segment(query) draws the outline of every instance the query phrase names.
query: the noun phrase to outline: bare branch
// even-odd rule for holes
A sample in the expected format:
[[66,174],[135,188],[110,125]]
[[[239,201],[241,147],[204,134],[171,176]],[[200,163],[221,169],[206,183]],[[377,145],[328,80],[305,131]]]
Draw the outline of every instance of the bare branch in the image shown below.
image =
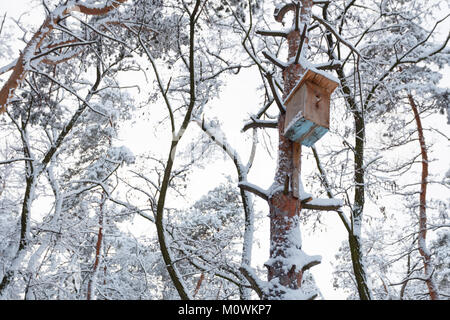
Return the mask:
[[261,120],[254,118],[256,117],[251,117],[251,121],[246,123],[243,128],[242,131],[244,132],[252,128],[277,128],[278,126],[278,121],[272,120]]
[[[317,167],[319,171],[321,178],[321,182],[325,189],[329,198],[333,199],[334,197],[333,193],[332,193],[330,184],[329,183],[325,172],[323,168],[322,167],[318,153],[315,146],[312,146],[312,149],[316,164]],[[351,231],[350,224],[348,220],[344,214],[341,209],[338,209],[337,212],[346,229],[350,234]]]
[[274,78],[272,73],[267,73],[265,75],[269,83],[270,89],[271,87],[272,94],[278,107],[280,111],[280,113],[284,114],[286,111],[286,109],[278,92],[275,86]]
[[262,53],[266,59],[270,61],[270,62],[283,70],[287,67],[287,64],[284,63],[269,53],[265,51],[262,52]]
[[256,30],[256,34],[262,35],[263,36],[267,36],[280,37],[287,38],[288,32],[286,31],[280,31],[262,30]]
[[22,158],[18,158],[7,160],[0,161],[0,165],[4,164],[8,164],[13,162],[22,161],[32,161],[35,159],[29,158],[24,157]]
[[313,14],[312,17],[312,18],[320,23],[334,35],[337,39],[339,41],[348,47],[348,48],[359,56],[362,56],[360,52],[349,42],[346,39],[342,38],[340,34],[326,21],[318,16]]
[[258,295],[260,299],[263,299],[264,295],[264,292],[260,284],[261,281],[258,279],[254,277],[253,272],[249,272],[252,270],[249,271],[250,267],[248,266],[243,266],[238,270],[240,270],[243,276],[247,279],[251,286]]
[[268,193],[264,190],[255,185],[250,183],[246,181],[243,181],[238,184],[238,187],[244,190],[251,192],[265,200],[268,201],[269,197]]
[[297,52],[294,62],[296,64],[298,64],[301,54],[303,47],[304,42],[306,35],[307,28],[307,24],[304,24],[304,26],[300,39],[300,41]]
[[284,7],[279,7],[275,8],[274,15],[275,20],[278,22],[282,23],[284,17],[289,11],[294,10],[295,10],[296,6],[294,3],[290,3],[283,6]]

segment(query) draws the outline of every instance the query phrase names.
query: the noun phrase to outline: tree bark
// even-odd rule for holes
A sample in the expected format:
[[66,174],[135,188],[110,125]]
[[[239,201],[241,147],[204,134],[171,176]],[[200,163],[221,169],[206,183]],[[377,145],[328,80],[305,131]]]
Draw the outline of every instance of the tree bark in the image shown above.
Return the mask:
[[[361,232],[362,218],[365,201],[365,174],[364,161],[365,139],[365,122],[362,111],[359,109],[353,93],[347,81],[342,65],[336,67],[336,72],[341,83],[341,88],[343,92],[347,106],[353,115],[355,128],[354,167],[354,180],[355,186],[354,201],[351,214],[351,223],[350,227],[344,223],[349,233],[349,244],[352,262],[353,270],[359,296],[361,300],[372,300],[371,293],[369,288],[364,265],[361,241]],[[326,37],[328,45],[328,55],[331,60],[337,59],[332,51],[335,45],[331,32],[327,32]],[[323,20],[327,22],[328,16],[328,8],[329,2],[323,6],[322,10]],[[350,2],[345,10],[353,4]]]
[[421,188],[420,194],[419,217],[419,227],[418,248],[419,252],[423,259],[424,265],[425,280],[431,300],[439,300],[439,295],[437,287],[432,278],[433,266],[431,259],[431,253],[428,249],[426,243],[427,224],[426,205],[426,198],[428,171],[428,155],[424,137],[422,124],[417,106],[411,94],[409,94],[408,99],[413,112],[417,127],[417,129],[421,151],[422,163]]
[[[299,143],[292,142],[284,136],[285,118],[285,113],[280,113],[278,121],[279,140],[278,159],[278,165],[271,193],[268,200],[270,212],[270,258],[266,265],[268,269],[268,282],[274,284],[268,294],[268,299],[281,299],[288,289],[300,289],[304,265],[298,265],[294,263],[296,256],[304,255],[301,249],[301,242],[299,226],[299,217],[301,209],[301,202],[294,187],[298,181],[300,173],[300,167],[301,147]],[[284,88],[282,93],[285,99],[305,71],[300,64],[291,64],[283,70]],[[301,37],[299,29],[293,29],[287,36],[289,48],[288,55],[289,60],[296,56]],[[309,15],[312,5],[312,0],[303,0],[299,23],[308,24]],[[305,43],[309,40],[305,38]]]
[[87,291],[87,300],[95,299],[95,289],[97,281],[98,268],[101,260],[101,252],[103,245],[103,219],[104,207],[106,199],[105,193],[103,191],[99,211],[99,227],[97,236],[97,240],[95,250],[95,257],[91,278],[89,279]]

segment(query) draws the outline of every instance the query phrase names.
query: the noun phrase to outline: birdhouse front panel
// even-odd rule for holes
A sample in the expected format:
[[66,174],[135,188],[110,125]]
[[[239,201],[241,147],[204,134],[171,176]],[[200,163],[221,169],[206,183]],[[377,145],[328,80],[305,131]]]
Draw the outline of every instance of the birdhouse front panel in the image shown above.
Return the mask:
[[330,115],[330,96],[328,92],[323,88],[307,80],[304,85],[306,88],[306,99],[304,107],[304,117],[320,126],[324,127],[329,129]]
[[285,129],[284,133],[287,138],[306,146],[311,146],[328,132],[330,120],[330,96],[339,83],[325,76],[324,74],[315,72],[311,70],[307,70],[303,77],[291,92],[285,101],[286,111]]
[[293,141],[297,142],[309,147],[313,145],[324,135],[328,132],[328,128],[320,126],[309,120],[304,117],[300,117],[297,119],[285,130],[285,136],[289,139]]

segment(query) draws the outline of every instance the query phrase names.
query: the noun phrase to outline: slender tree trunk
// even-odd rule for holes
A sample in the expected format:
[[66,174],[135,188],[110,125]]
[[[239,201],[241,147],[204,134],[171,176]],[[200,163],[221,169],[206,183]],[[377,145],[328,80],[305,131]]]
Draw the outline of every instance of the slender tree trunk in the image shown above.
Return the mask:
[[355,123],[355,142],[354,163],[355,161],[354,175],[355,189],[354,202],[352,210],[351,231],[349,234],[349,243],[354,273],[357,285],[357,289],[361,300],[370,300],[372,299],[370,290],[368,286],[368,282],[363,261],[363,255],[361,243],[361,236],[362,218],[365,201],[365,181],[364,177],[365,171],[364,166],[365,134],[365,126],[363,116],[361,112],[356,110],[356,104],[353,112]]
[[[345,100],[349,109],[353,113],[355,128],[354,169],[355,192],[351,220],[350,228],[347,228],[349,235],[349,244],[354,274],[359,296],[361,300],[372,300],[364,265],[361,241],[361,234],[362,218],[365,201],[365,184],[364,177],[365,173],[364,162],[365,138],[365,124],[362,110],[358,109],[358,105],[354,98],[354,95],[347,82],[342,65],[336,69],[337,74],[340,81],[342,90],[345,96]],[[326,37],[328,44],[328,54],[330,59],[335,59],[333,52],[335,44],[331,33],[327,32]],[[327,21],[328,17],[328,10],[329,2],[323,6],[322,12],[324,20]]]
[[418,249],[423,259],[424,265],[425,280],[431,300],[438,300],[439,298],[437,287],[432,278],[433,266],[431,259],[431,253],[428,249],[426,243],[427,224],[426,205],[426,196],[428,172],[428,155],[424,137],[423,130],[420,117],[417,106],[412,96],[409,93],[408,98],[415,118],[421,151],[422,161],[422,169],[419,214],[419,226]]
[[99,227],[98,231],[97,238],[95,253],[95,258],[93,266],[92,274],[90,278],[88,283],[87,294],[87,300],[95,299],[95,290],[97,281],[98,269],[101,259],[101,252],[103,245],[103,220],[104,206],[106,198],[103,192],[100,205],[99,214]]
[[[20,236],[18,248],[14,258],[11,263],[11,265],[4,274],[0,284],[0,296],[3,296],[11,280],[15,277],[16,271],[24,257],[25,251],[27,247],[29,239],[29,226],[32,202],[33,202],[35,194],[35,189],[37,180],[36,173],[36,169],[32,159],[25,162],[25,178],[26,186],[22,205],[22,209],[20,223]],[[26,124],[23,120],[21,131],[21,135],[23,147],[23,153],[26,158],[33,158],[29,147]]]
[[[192,297],[188,290],[182,276],[175,265],[166,235],[164,223],[165,203],[171,175],[177,148],[179,142],[190,123],[193,110],[196,103],[196,88],[195,61],[195,43],[194,39],[196,22],[199,14],[201,1],[197,0],[190,15],[189,34],[189,61],[190,95],[188,108],[177,134],[175,132],[175,127],[172,120],[173,138],[171,144],[168,158],[166,164],[157,204],[155,219],[155,223],[157,231],[158,240],[162,256],[167,270],[175,288],[182,300],[190,300]],[[167,96],[160,83],[160,90],[168,104]],[[170,115],[173,120],[173,114],[170,106],[168,106]],[[153,61],[150,55],[147,53],[151,61]]]
[[356,281],[358,293],[361,300],[371,300],[371,293],[367,283],[367,279],[365,271],[365,267],[362,260],[363,255],[361,249],[361,242],[360,237],[353,234],[349,234],[349,244],[352,262],[353,269]]
[[[253,241],[254,223],[254,211],[251,202],[251,196],[245,191],[241,189],[240,192],[245,215],[244,218],[244,229],[243,246],[241,258],[241,266],[251,266],[252,248]],[[251,296],[251,289],[242,287],[240,289],[240,300],[250,300]],[[239,181],[243,181],[240,178]]]
[[198,293],[205,277],[204,272],[202,272],[197,283],[196,287],[192,296],[193,296],[194,299],[195,297]]
[[[359,296],[361,300],[372,300],[371,292],[369,287],[364,265],[361,241],[361,235],[362,219],[365,201],[365,174],[364,161],[365,139],[365,124],[362,111],[358,109],[358,105],[354,98],[354,95],[347,82],[345,74],[342,67],[336,69],[337,74],[340,81],[342,90],[345,96],[345,100],[354,117],[355,131],[354,166],[354,176],[355,190],[354,201],[352,210],[351,225],[349,232],[349,244],[352,262],[353,270]],[[330,49],[334,44],[331,34],[327,34]],[[324,19],[326,20],[326,5],[324,8]],[[330,58],[334,58],[331,52],[329,52]]]

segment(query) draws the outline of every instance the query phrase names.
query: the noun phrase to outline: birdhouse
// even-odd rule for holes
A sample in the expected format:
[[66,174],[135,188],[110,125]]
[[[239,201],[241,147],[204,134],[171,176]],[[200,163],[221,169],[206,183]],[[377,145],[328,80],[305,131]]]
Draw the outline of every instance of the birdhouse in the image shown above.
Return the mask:
[[311,146],[323,136],[329,130],[330,112],[330,96],[339,84],[337,80],[323,72],[308,69],[283,103],[286,107],[285,130],[284,135],[289,139],[307,146]]

